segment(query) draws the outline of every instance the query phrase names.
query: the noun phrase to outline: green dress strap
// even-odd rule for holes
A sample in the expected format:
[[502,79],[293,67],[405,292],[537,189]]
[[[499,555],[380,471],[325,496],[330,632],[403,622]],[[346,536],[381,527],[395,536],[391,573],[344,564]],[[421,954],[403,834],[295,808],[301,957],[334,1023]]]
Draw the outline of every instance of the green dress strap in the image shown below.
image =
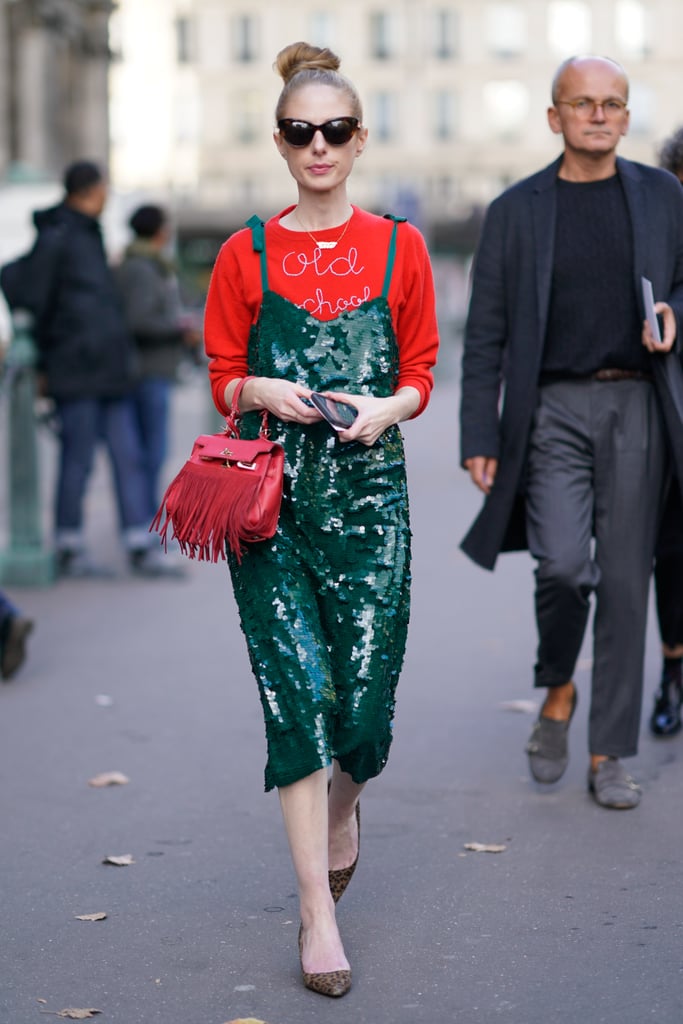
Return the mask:
[[388,253],[387,263],[381,296],[387,300],[395,260],[396,248],[396,239],[398,224],[407,221],[406,217],[391,215],[393,214],[385,214],[384,218],[394,221],[394,226],[391,237]]
[[263,292],[268,291],[268,281],[267,262],[265,242],[265,227],[264,222],[256,215],[254,215],[246,221],[246,226],[251,229],[253,250],[260,253],[260,263],[262,288]]

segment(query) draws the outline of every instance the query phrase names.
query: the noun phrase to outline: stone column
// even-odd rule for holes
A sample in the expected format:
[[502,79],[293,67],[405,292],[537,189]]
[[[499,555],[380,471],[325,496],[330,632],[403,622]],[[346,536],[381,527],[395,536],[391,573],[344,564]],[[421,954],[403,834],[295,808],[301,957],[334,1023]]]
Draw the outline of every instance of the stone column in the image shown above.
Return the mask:
[[83,154],[107,166],[109,161],[109,150],[108,81],[109,65],[108,20],[112,5],[106,2],[91,3],[83,18],[81,41],[81,53],[76,70],[76,83],[74,113],[75,140]]
[[15,41],[16,53],[16,79],[15,84],[17,161],[37,171],[49,169],[50,137],[53,131],[50,124],[49,105],[51,97],[56,100],[50,87],[54,48],[50,44],[49,34],[40,26],[28,25]]
[[[25,167],[30,174],[54,176],[60,174],[66,163],[82,157],[92,158],[106,165],[108,161],[108,69],[109,65],[108,22],[113,5],[109,0],[28,0],[7,8],[7,0],[0,0],[0,8],[7,16],[2,19],[4,29],[11,30],[10,59],[2,62],[2,31],[0,27],[0,65],[10,79],[4,92],[9,121],[6,163],[10,161]],[[0,118],[0,170],[2,166],[2,122]]]
[[6,6],[6,0],[0,0],[0,178],[5,174],[10,160],[10,106],[11,100],[8,38],[9,18]]

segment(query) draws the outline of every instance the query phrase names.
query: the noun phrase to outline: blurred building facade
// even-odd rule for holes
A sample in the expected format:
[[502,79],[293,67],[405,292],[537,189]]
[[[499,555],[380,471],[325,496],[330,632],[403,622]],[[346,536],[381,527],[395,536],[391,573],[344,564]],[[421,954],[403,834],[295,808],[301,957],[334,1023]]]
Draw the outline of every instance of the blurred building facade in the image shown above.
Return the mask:
[[108,90],[109,59],[108,22],[114,4],[107,0],[0,0],[0,178],[6,181],[45,181],[59,178],[64,166],[73,159],[85,156],[107,162],[109,153]]
[[[0,0],[0,213],[0,258],[24,248],[31,235],[30,210],[60,197],[61,170],[69,160],[86,155],[108,163],[114,191],[105,215],[105,233],[114,257],[127,240],[126,219],[132,205],[148,199],[168,204],[176,224],[181,267],[188,268],[199,302],[220,242],[254,211],[266,217],[293,200],[294,188],[272,142],[273,112],[281,84],[271,65],[279,49],[300,38],[333,48],[342,59],[342,70],[358,85],[371,138],[352,178],[351,200],[370,209],[405,214],[423,230],[433,251],[464,267],[473,248],[486,204],[505,186],[550,161],[561,149],[546,123],[551,78],[560,61],[572,53],[603,53],[623,62],[631,81],[631,128],[620,152],[643,162],[655,162],[659,144],[683,119],[680,41],[683,37],[683,0],[344,0],[155,0]],[[464,275],[456,288],[450,279],[442,293],[461,308]]]
[[347,0],[344,4],[310,0],[120,0],[111,20],[111,165],[113,180],[123,189],[158,190],[171,198],[179,218],[231,230],[255,210],[266,216],[292,201],[293,189],[272,142],[273,110],[281,83],[271,68],[275,55],[286,43],[300,38],[331,47],[342,57],[342,69],[357,85],[365,106],[364,119],[370,131],[369,144],[353,175],[352,200],[369,208],[409,214],[438,247],[446,237],[467,250],[481,210],[502,188],[552,159],[561,146],[545,122],[551,78],[559,62],[571,53],[602,53],[623,62],[631,81],[631,130],[620,152],[635,159],[655,163],[658,143],[683,120],[680,41],[683,37],[682,0]]

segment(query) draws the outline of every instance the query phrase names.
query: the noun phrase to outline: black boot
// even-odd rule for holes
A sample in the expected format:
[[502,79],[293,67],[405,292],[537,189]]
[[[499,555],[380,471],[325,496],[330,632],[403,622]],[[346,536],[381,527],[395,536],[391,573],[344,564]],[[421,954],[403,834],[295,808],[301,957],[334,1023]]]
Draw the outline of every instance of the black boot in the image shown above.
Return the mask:
[[659,689],[655,697],[655,704],[650,720],[650,729],[655,736],[672,736],[678,733],[682,728],[681,707],[683,700],[683,682],[681,674],[679,660],[678,671],[671,672],[666,663],[664,669]]
[[0,675],[3,680],[9,680],[18,670],[25,660],[27,639],[34,626],[34,622],[21,614],[8,616],[0,629]]

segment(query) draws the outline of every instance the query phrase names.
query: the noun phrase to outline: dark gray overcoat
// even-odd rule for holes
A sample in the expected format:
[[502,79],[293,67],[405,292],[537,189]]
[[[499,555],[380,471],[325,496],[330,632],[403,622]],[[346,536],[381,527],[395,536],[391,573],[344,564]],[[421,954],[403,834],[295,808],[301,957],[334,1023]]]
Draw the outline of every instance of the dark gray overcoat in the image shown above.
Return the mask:
[[[474,261],[472,293],[466,327],[462,374],[461,424],[461,461],[480,455],[499,459],[496,482],[461,545],[466,554],[486,569],[493,569],[499,552],[526,547],[523,484],[527,445],[537,401],[537,391],[549,304],[554,252],[557,177],[561,156],[545,169],[509,188],[489,206]],[[683,340],[683,188],[671,173],[617,157],[617,169],[622,182],[631,219],[634,245],[634,285],[642,314],[641,275],[652,280],[655,299],[669,302],[676,314],[678,350]],[[683,371],[678,353],[651,356],[658,393],[679,478],[683,480]]]

